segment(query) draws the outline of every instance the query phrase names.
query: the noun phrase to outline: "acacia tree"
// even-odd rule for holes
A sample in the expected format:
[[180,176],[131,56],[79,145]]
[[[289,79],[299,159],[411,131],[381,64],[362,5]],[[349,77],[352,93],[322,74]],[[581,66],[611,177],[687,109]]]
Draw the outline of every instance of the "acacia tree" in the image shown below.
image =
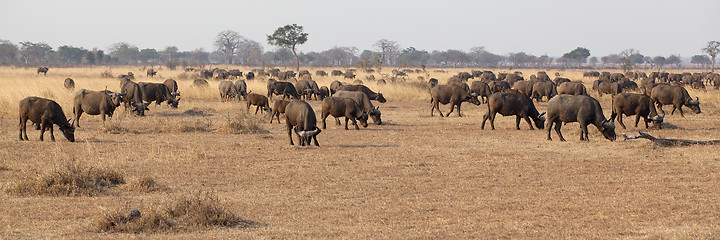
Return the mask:
[[564,59],[570,60],[571,62],[575,62],[579,65],[586,62],[588,57],[591,55],[589,50],[586,48],[581,47],[577,47],[577,48],[569,52],[564,54],[562,57]]
[[711,62],[711,72],[714,72],[714,67],[715,59],[717,55],[720,51],[720,42],[716,41],[712,41],[708,42],[706,47],[701,50],[706,53],[710,56]]
[[390,60],[393,58],[397,55],[399,50],[399,46],[397,42],[385,39],[382,39],[377,41],[374,45],[376,47],[380,49],[381,51],[383,61],[388,65],[390,65],[392,61]]
[[286,25],[275,30],[275,32],[271,35],[267,35],[267,39],[269,44],[284,48],[291,50],[295,57],[296,65],[296,71],[300,72],[299,71],[299,59],[296,50],[296,45],[303,44],[307,41],[308,33],[303,32],[303,27],[296,24],[292,24],[290,25]]
[[710,64],[711,62],[710,58],[708,56],[702,55],[693,55],[691,59],[691,63],[695,64],[699,64],[703,68]]
[[248,41],[242,36],[236,32],[231,30],[227,30],[219,33],[218,34],[214,43],[214,44],[219,52],[223,54],[228,64],[232,64],[233,55],[235,54],[235,51],[243,42]]

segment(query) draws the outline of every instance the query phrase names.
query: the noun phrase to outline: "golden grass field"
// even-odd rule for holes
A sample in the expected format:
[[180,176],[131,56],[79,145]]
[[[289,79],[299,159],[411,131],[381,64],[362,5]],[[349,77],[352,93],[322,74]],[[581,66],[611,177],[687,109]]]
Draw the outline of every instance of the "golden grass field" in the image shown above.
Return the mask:
[[[35,68],[0,67],[0,201],[0,239],[74,238],[92,239],[243,238],[350,238],[357,239],[438,238],[461,239],[473,238],[690,239],[720,239],[720,151],[718,146],[657,147],[645,139],[622,141],[621,133],[635,134],[640,129],[658,137],[701,140],[720,139],[720,90],[688,91],[701,99],[702,114],[668,115],[662,130],[637,128],[625,117],[626,129],[617,128],[618,142],[606,141],[594,126],[590,126],[590,142],[580,142],[577,122],[562,127],[567,142],[545,140],[545,130],[530,131],[524,120],[516,131],[513,117],[498,117],[495,131],[479,129],[486,105],[463,104],[463,117],[430,117],[429,95],[416,78],[419,74],[411,74],[406,83],[379,85],[365,80],[366,86],[383,93],[389,102],[380,105],[384,125],[371,124],[368,128],[345,130],[331,123],[318,137],[320,147],[289,146],[284,124],[269,124],[269,114],[247,115],[244,102],[220,102],[216,81],[211,80],[209,89],[190,88],[192,77],[183,78],[183,71],[160,68],[158,77],[148,79],[140,67],[113,67],[110,71],[115,75],[133,71],[137,81],[161,82],[169,77],[179,81],[182,98],[178,109],[151,104],[146,117],[130,116],[120,107],[111,121],[104,125],[99,116],[84,115],[75,134],[77,142],[71,144],[56,130],[58,142],[38,142],[39,132],[28,127],[29,141],[18,141],[18,100],[28,96],[48,97],[60,103],[69,118],[72,114],[72,92],[61,87],[66,76],[75,79],[76,88],[119,90],[118,79],[100,77],[107,67],[83,68],[51,68],[46,77],[36,75]],[[194,226],[173,230],[139,232],[100,232],[98,225],[108,213],[136,208],[146,216],[154,209],[171,206],[180,198],[198,192],[210,192],[221,208],[248,223],[231,226]],[[70,164],[115,171],[127,182],[94,195],[63,196],[14,193],[19,183],[60,171]],[[453,74],[471,69],[447,69],[445,73],[429,71],[421,76],[438,78],[442,84]],[[162,186],[159,191],[135,191],[134,183],[150,179]],[[584,81],[588,89],[593,79],[583,78],[581,69],[559,72],[570,79]],[[266,94],[265,78],[247,82],[251,91]],[[607,118],[610,114],[611,97],[605,94],[600,100]],[[337,77],[314,77],[320,86],[326,86]],[[233,122],[256,129],[239,135]],[[320,101],[311,102],[319,117]],[[527,77],[538,69],[521,69]],[[547,103],[535,104],[542,113]],[[192,218],[176,220],[191,223]],[[366,73],[358,73],[362,81]]]

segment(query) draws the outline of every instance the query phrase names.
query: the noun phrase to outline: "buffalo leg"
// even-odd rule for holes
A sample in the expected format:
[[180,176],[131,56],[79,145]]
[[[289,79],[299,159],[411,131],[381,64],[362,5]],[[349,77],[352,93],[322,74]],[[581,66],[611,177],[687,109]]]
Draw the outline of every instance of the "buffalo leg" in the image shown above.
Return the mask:
[[341,125],[340,120],[339,118],[335,117],[334,116],[337,127],[338,126],[340,126]]
[[460,104],[457,104],[458,117],[462,117],[461,112],[461,108],[460,110],[461,106],[462,103],[458,103]]
[[[525,114],[524,118],[527,123],[528,123],[530,130],[534,130],[534,128],[528,116],[526,115]],[[516,125],[517,125],[517,129],[519,130],[519,119],[518,122]]]
[[560,139],[560,141],[566,141],[562,135],[561,132],[561,123],[563,122],[557,121],[555,124],[555,130],[558,135]]
[[486,113],[483,117],[483,120],[481,125],[481,129],[484,129],[485,124],[489,117],[490,112]]
[[581,132],[580,140],[583,141],[589,141],[588,135],[588,131],[587,126],[588,124],[582,121],[580,121],[579,124],[580,124]]
[[256,109],[255,114],[257,114],[260,108],[260,105],[257,105]]
[[490,114],[490,120],[491,130],[495,130],[494,123],[496,116],[496,112],[492,112],[488,114]]
[[27,122],[27,118],[20,117],[20,132],[19,136],[20,140],[28,140],[27,133],[27,128],[26,130]]
[[[451,102],[450,106],[450,110],[445,116],[449,117],[452,112],[453,112],[455,108],[455,104],[452,104]],[[442,116],[442,113],[441,114]]]
[[325,113],[324,112],[321,116],[323,127],[323,129],[326,129],[326,119],[328,116],[329,115]]
[[[355,118],[351,118],[352,121],[354,126],[355,126],[355,129],[358,130],[360,129]],[[346,128],[347,130],[347,126],[346,124]]]
[[[636,114],[635,121],[635,128],[637,128],[639,123],[640,117],[641,117],[640,114]],[[648,127],[647,125],[647,121],[646,124],[646,128]]]
[[[618,113],[617,119],[619,124],[619,125],[623,127],[623,129],[626,129],[626,127],[623,122],[622,119],[623,118],[622,115],[623,115],[622,113]],[[636,123],[636,128],[637,126],[637,121]]]
[[434,99],[432,101],[431,116],[433,116],[433,113],[435,109],[437,109],[441,117],[443,117],[443,114],[439,108],[439,102]]
[[46,124],[47,124],[45,119],[43,118],[41,118],[41,122],[39,123],[40,127],[41,134],[40,135],[39,139],[40,141],[44,141],[44,134],[46,129]]
[[681,116],[684,117],[684,113],[682,109],[682,105],[678,106],[677,108]]
[[658,110],[663,114],[661,115],[665,115],[665,113],[663,109],[662,108],[663,105],[662,104],[658,102],[657,105],[657,110]]
[[[80,127],[79,124],[79,119],[83,112],[82,108],[78,108],[75,116],[75,125],[76,127]],[[103,121],[105,120],[103,115]]]
[[50,131],[51,141],[53,141],[54,143],[55,140],[53,126],[52,122],[51,121],[48,125],[49,133]]
[[345,130],[349,130],[348,126],[349,118],[345,117]]
[[[314,139],[315,146],[319,147],[319,144],[316,138],[316,136],[315,134],[312,138],[313,141]],[[307,144],[310,145],[310,143]]]
[[292,130],[293,126],[289,124],[289,120],[288,122],[286,118],[286,123],[288,135],[290,143],[290,145],[294,145],[292,137]]
[[550,119],[549,118],[546,124],[547,134],[547,140],[552,140],[551,135],[551,131],[554,121]]

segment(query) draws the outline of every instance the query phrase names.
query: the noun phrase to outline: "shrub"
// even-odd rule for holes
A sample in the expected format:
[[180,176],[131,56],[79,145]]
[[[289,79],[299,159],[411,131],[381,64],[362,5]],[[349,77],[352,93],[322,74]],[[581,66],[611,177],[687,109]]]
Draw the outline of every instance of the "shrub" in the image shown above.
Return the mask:
[[11,194],[27,196],[47,195],[56,196],[95,196],[106,192],[107,189],[116,185],[125,183],[123,176],[117,171],[107,169],[88,167],[77,161],[71,160],[64,164],[36,177],[23,180],[11,186],[6,191]]

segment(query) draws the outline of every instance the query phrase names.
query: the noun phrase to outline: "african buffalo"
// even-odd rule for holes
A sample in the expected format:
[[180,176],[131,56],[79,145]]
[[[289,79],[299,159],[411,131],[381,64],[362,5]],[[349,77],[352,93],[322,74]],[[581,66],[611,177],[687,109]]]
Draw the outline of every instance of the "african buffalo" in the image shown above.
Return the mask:
[[495,130],[494,126],[494,122],[496,114],[499,113],[503,116],[516,115],[516,129],[520,130],[519,126],[521,119],[525,119],[528,124],[530,129],[534,131],[534,129],[530,120],[531,117],[538,129],[544,129],[545,118],[543,116],[545,113],[540,114],[537,110],[530,98],[523,94],[519,93],[507,93],[503,92],[501,93],[495,93],[490,96],[488,100],[488,112],[484,115],[481,127],[483,130],[487,120],[490,119],[491,130]]
[[559,94],[580,95],[587,95],[587,91],[586,88],[582,82],[567,82],[560,84],[557,88],[557,93]]
[[75,86],[74,80],[69,77],[64,80],[64,87],[67,89],[72,90],[76,87]]
[[569,95],[561,94],[554,97],[548,101],[547,112],[547,139],[551,141],[551,129],[555,123],[555,130],[561,141],[565,141],[561,133],[561,129],[562,123],[577,122],[580,124],[581,132],[580,140],[589,141],[587,125],[594,124],[607,140],[613,141],[616,139],[614,123],[610,120],[605,118],[600,103],[595,99],[586,95]]
[[356,102],[361,109],[378,125],[382,125],[381,113],[379,107],[374,107],[367,95],[361,92],[347,91],[337,91],[333,96],[337,97],[341,97],[351,99]]
[[149,69],[146,71],[147,75],[145,76],[150,77],[154,77],[157,73],[157,71],[153,69]]
[[285,110],[286,106],[291,102],[288,100],[278,100],[276,101],[275,101],[272,111],[270,123],[272,123],[273,119],[273,117],[276,117],[277,116],[278,123],[280,123],[279,115],[282,113],[283,115],[285,112]]
[[478,100],[476,95],[472,95],[468,93],[468,91],[458,87],[450,85],[436,85],[431,91],[432,103],[431,116],[433,116],[434,110],[437,109],[441,117],[445,117],[439,109],[439,103],[446,104],[451,103],[451,110],[445,116],[449,116],[449,114],[453,112],[454,109],[457,105],[458,115],[460,117],[462,117],[460,109],[462,102],[469,102],[479,106],[480,102]]
[[163,84],[167,86],[170,91],[174,96],[178,96],[179,94],[178,90],[178,86],[177,82],[173,79],[168,79],[164,81]]
[[552,98],[554,96],[558,94],[557,91],[556,86],[553,82],[549,81],[540,81],[533,84],[532,95],[531,93],[532,99],[536,99],[536,103],[542,101],[542,96],[546,96],[548,100]]
[[136,114],[140,116],[144,116],[144,111],[147,110],[148,103],[143,103],[143,96],[141,87],[137,83],[130,81],[126,81],[120,90],[123,95],[123,102],[125,107],[126,113],[130,108],[132,112],[136,112]]
[[291,97],[294,99],[300,99],[300,95],[293,84],[289,82],[275,81],[269,81],[267,86],[268,88],[268,95],[267,95],[271,100],[272,98],[272,94],[278,95],[282,95],[282,99],[285,99],[287,97]]
[[470,89],[470,93],[473,94],[477,95],[480,99],[478,100],[482,100],[482,103],[486,103],[488,101],[488,97],[492,94],[490,87],[485,82],[479,81],[473,81],[471,84]]
[[[245,99],[243,100],[247,100],[248,91],[247,90],[247,85],[245,81],[241,79],[238,79],[234,84],[237,89],[238,93]],[[238,99],[239,101],[239,98]]]
[[300,100],[294,100],[288,104],[285,109],[285,114],[288,136],[290,141],[290,145],[294,145],[292,138],[293,129],[298,136],[301,147],[306,144],[310,145],[311,141],[314,140],[316,146],[319,146],[316,136],[322,132],[317,126],[317,121],[314,110],[312,108],[308,103]]
[[221,102],[222,101],[229,101],[233,99],[233,98],[237,98],[239,102],[240,98],[240,94],[236,86],[233,82],[229,81],[221,81],[218,86],[220,95]]
[[44,67],[40,67],[37,69],[37,73],[39,76],[39,73],[43,73],[46,77],[46,75],[49,69],[50,68],[46,67],[42,66]]
[[55,141],[53,129],[53,124],[56,124],[63,133],[64,136],[71,142],[75,142],[74,133],[75,129],[70,121],[66,118],[62,109],[58,103],[52,100],[38,97],[28,97],[19,101],[19,123],[20,131],[19,136],[20,140],[28,140],[27,133],[27,121],[29,120],[39,126],[41,132],[39,140],[43,142],[44,131],[50,130],[51,141]]
[[104,123],[106,119],[106,115],[111,118],[116,108],[120,106],[121,100],[124,94],[120,93],[115,93],[108,91],[94,91],[82,89],[73,94],[73,112],[75,116],[74,126],[79,127],[79,119],[83,113],[87,113],[89,115],[100,115]]
[[247,111],[249,112],[251,105],[257,105],[256,109],[255,114],[257,114],[258,110],[262,109],[263,113],[265,111],[272,111],[271,107],[270,109],[268,98],[265,96],[251,92],[251,93],[248,94],[247,99]]
[[199,88],[204,88],[209,86],[209,84],[206,80],[202,79],[195,79],[192,84],[192,86]]
[[369,116],[360,108],[356,102],[351,99],[347,98],[339,97],[335,97],[331,96],[323,100],[321,113],[321,117],[323,125],[323,129],[326,129],[326,118],[330,115],[336,118],[345,117],[345,129],[348,130],[348,121],[352,120],[353,124],[357,130],[360,130],[356,120],[359,120],[364,127],[368,127],[367,121]]
[[613,98],[612,103],[612,113],[610,119],[614,122],[616,117],[618,117],[618,122],[625,130],[626,128],[622,120],[623,113],[627,116],[635,115],[635,126],[637,129],[640,117],[644,119],[646,128],[649,128],[648,122],[653,122],[653,125],[657,128],[661,128],[661,124],[663,121],[664,116],[658,115],[652,98],[644,94],[624,93],[620,93]]
[[650,96],[657,105],[657,107],[665,116],[665,113],[661,106],[666,105],[673,105],[673,109],[670,114],[673,115],[676,108],[684,118],[682,106],[686,106],[690,108],[693,112],[697,114],[701,113],[699,98],[698,100],[697,96],[695,100],[692,99],[686,89],[682,87],[665,85],[658,85],[652,88],[652,92]]
[[375,100],[381,103],[385,103],[386,101],[382,93],[377,92],[377,93],[371,90],[367,87],[363,85],[340,85],[342,86],[338,86],[336,90],[353,91],[357,91],[365,93],[371,100]]

